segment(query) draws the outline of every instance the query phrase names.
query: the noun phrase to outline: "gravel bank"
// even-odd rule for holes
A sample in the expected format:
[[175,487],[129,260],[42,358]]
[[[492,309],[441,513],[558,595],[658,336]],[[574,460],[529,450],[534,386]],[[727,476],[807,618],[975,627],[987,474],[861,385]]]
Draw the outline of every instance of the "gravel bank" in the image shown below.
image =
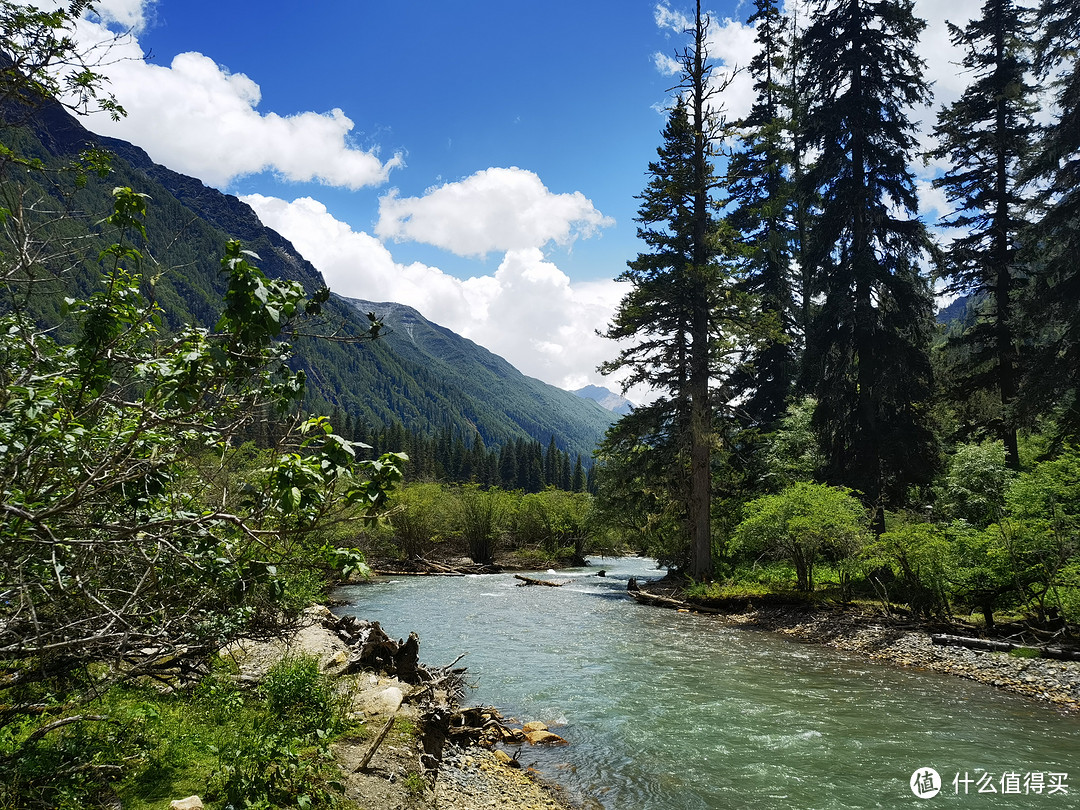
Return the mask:
[[480,748],[445,751],[434,790],[434,806],[442,810],[486,810],[491,807],[507,810],[568,810],[573,806],[558,787],[546,784],[534,778],[526,771],[506,765],[495,752]]
[[1080,711],[1080,662],[1035,658],[1018,658],[1003,652],[986,652],[964,648],[934,645],[929,632],[905,629],[834,613],[809,613],[779,609],[769,609],[719,617],[725,622],[749,628],[776,632],[798,642],[823,644],[894,664],[956,675],[1048,703],[1063,711]]

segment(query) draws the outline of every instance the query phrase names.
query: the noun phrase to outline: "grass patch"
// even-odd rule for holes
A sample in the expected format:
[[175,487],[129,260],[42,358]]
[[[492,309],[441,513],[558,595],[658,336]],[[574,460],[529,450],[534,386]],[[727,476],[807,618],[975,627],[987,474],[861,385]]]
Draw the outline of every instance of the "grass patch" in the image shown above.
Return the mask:
[[759,597],[774,593],[766,586],[761,584],[740,582],[736,583],[728,582],[721,583],[719,582],[699,583],[694,582],[684,590],[687,598],[703,600],[717,600]]
[[427,787],[427,782],[422,775],[414,771],[410,771],[406,776],[403,783],[409,795],[415,798],[423,794]]
[[1009,650],[1008,654],[1010,657],[1026,659],[1040,658],[1042,654],[1040,649],[1032,647],[1019,647]]
[[198,793],[214,808],[346,808],[329,744],[341,736],[363,736],[363,728],[345,721],[346,701],[335,692],[313,659],[288,659],[275,667],[259,690],[238,689],[227,666],[219,666],[192,691],[164,694],[150,686],[120,686],[66,715],[100,718],[65,724],[35,737],[35,731],[60,718],[62,710],[0,729],[0,757],[5,760],[7,773],[0,783],[0,807],[9,808],[122,806],[127,810],[159,810],[172,799]]

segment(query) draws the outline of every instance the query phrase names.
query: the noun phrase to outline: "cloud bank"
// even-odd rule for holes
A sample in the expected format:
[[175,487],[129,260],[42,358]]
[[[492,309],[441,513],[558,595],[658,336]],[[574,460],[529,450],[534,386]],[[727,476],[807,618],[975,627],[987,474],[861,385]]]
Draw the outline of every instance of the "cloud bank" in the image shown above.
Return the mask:
[[460,280],[426,264],[398,264],[381,240],[334,218],[323,204],[309,197],[289,201],[261,195],[243,196],[265,224],[281,233],[322,272],[331,289],[344,296],[406,304],[419,310],[423,315],[502,356],[526,374],[567,389],[603,381],[592,369],[613,355],[612,343],[596,335],[594,330],[608,322],[623,292],[615,281],[575,283],[534,245],[508,249],[494,274]]
[[400,153],[384,161],[375,150],[360,149],[350,141],[355,124],[340,108],[321,113],[306,111],[284,116],[258,111],[262,91],[257,83],[242,73],[233,74],[207,56],[192,52],[178,54],[167,67],[148,63],[136,37],[130,36],[114,43],[109,24],[122,24],[136,32],[145,22],[148,5],[131,0],[113,0],[99,5],[100,18],[82,20],[76,32],[81,44],[109,49],[100,70],[110,79],[111,90],[117,94],[128,115],[117,123],[104,116],[91,117],[84,123],[94,131],[138,144],[157,162],[221,188],[241,176],[270,171],[292,182],[312,182],[351,189],[384,184],[393,170],[404,165]]

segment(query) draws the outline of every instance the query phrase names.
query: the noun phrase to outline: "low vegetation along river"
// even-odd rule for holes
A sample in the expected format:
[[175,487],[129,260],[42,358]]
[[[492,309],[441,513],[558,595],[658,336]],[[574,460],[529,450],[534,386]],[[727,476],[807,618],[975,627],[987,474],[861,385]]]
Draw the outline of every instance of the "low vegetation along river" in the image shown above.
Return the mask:
[[[563,588],[519,587],[512,575],[390,578],[344,589],[345,612],[381,622],[391,636],[403,637],[414,629],[421,637],[421,658],[433,665],[445,665],[462,653],[476,686],[471,700],[497,706],[510,718],[545,721],[570,742],[569,747],[523,749],[520,758],[581,800],[615,810],[659,808],[885,808],[944,805],[956,808],[1080,808],[1080,718],[958,678],[891,667],[820,646],[796,644],[767,633],[726,627],[710,617],[640,606],[624,596],[628,578],[658,576],[648,560],[594,560],[589,568],[536,575],[548,580],[569,580]],[[939,775],[940,793],[919,799],[913,789],[932,794],[930,767]]]

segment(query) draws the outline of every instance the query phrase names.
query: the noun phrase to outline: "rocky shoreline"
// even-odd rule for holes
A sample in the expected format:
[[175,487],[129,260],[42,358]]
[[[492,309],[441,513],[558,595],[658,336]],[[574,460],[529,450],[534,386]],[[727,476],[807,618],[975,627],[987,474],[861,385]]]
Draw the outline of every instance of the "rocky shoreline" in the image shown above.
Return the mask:
[[725,612],[685,602],[656,594],[658,606],[709,613],[725,624],[752,630],[773,632],[796,642],[820,644],[896,665],[958,676],[1045,703],[1060,711],[1080,713],[1080,661],[1021,657],[1004,652],[978,650],[960,646],[942,646],[934,643],[931,629],[902,626],[898,623],[830,610],[814,611],[800,608],[777,606],[750,608],[735,612]]
[[[372,737],[345,738],[332,745],[348,801],[372,810],[404,809],[479,810],[496,807],[511,810],[573,810],[574,806],[558,786],[545,783],[503,751],[489,747],[494,739],[514,739],[517,743],[540,744],[566,741],[532,723],[519,730],[507,727],[495,709],[459,709],[456,691],[446,676],[455,672],[451,667],[433,671],[418,662],[418,640],[413,634],[406,642],[388,639],[377,624],[336,616],[322,605],[309,609],[302,624],[288,638],[263,642],[239,642],[222,650],[222,655],[232,660],[241,683],[259,684],[274,663],[289,655],[317,657],[322,672],[334,678],[340,693],[348,697],[351,717],[372,729],[399,724],[410,732],[391,733],[366,761]],[[454,728],[454,716],[472,728]]]

